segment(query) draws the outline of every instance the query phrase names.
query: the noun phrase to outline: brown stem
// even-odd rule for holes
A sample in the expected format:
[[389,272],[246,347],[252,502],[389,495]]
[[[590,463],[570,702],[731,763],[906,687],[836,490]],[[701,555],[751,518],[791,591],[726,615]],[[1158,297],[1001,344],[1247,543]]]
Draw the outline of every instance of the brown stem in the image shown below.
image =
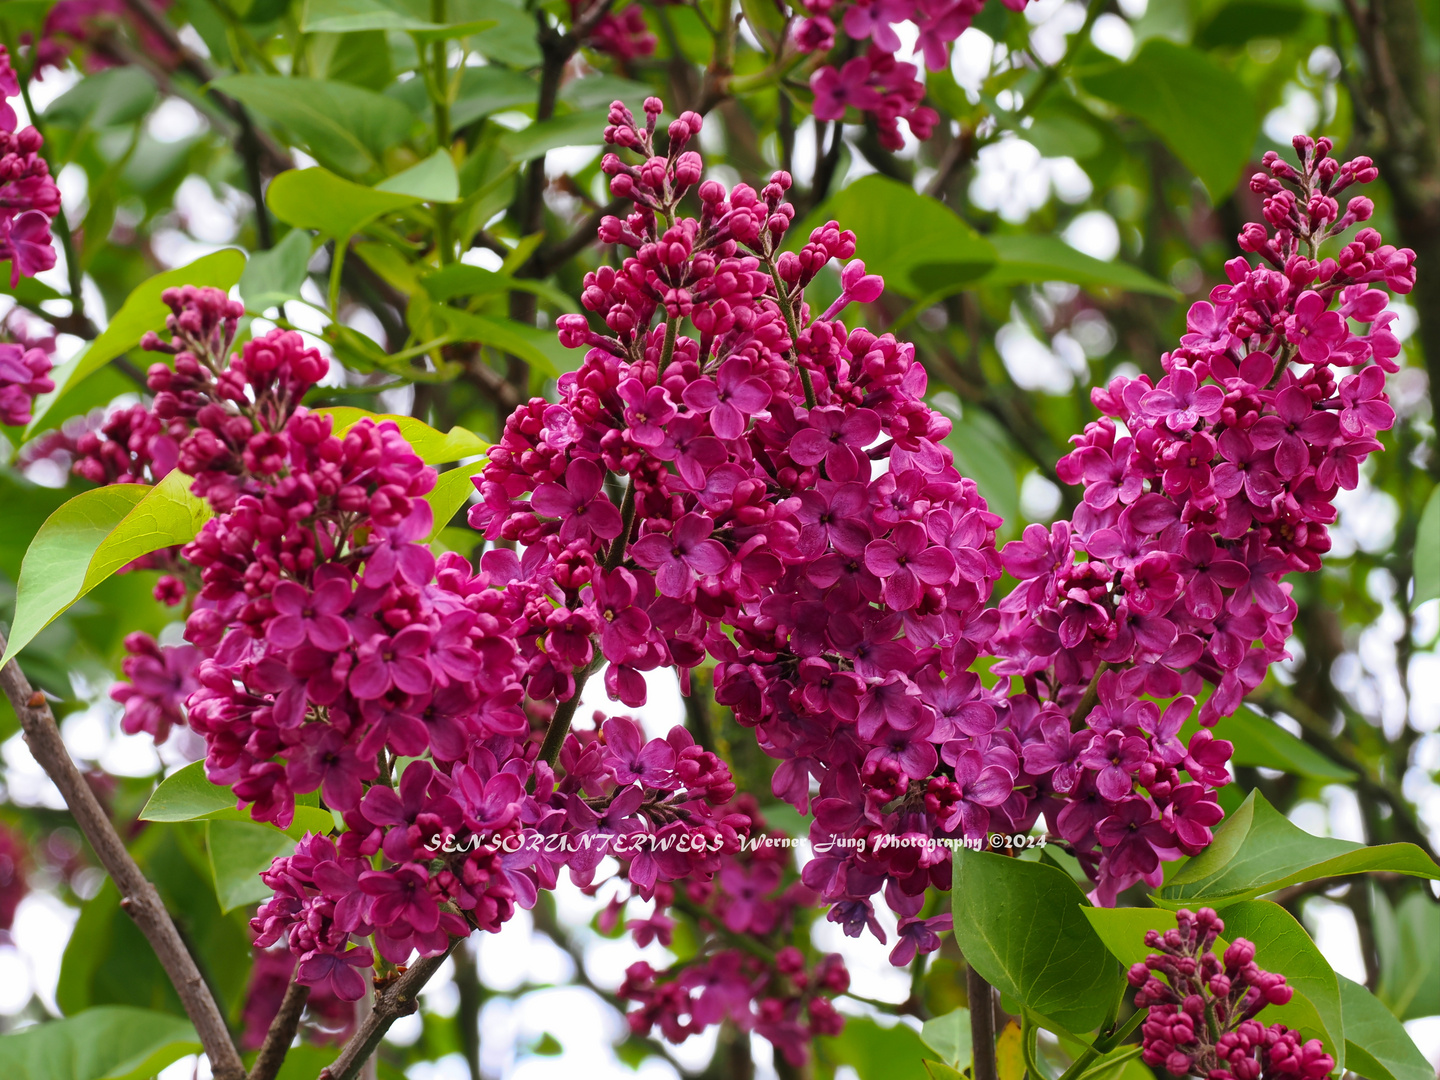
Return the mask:
[[973,1060],[972,1080],[999,1080],[995,1049],[994,989],[973,966],[967,966],[966,979],[970,1018]]
[[462,938],[453,938],[445,952],[436,956],[419,959],[383,990],[375,995],[372,1011],[344,1047],[336,1060],[320,1071],[319,1080],[354,1080],[365,1063],[377,1049],[384,1035],[398,1018],[415,1013],[417,1008],[419,992],[435,974]]
[[287,988],[279,1009],[268,1030],[249,1074],[249,1080],[274,1080],[282,1065],[299,1026],[310,990],[308,986],[292,981]]
[[[246,1080],[246,1072],[219,1007],[156,890],[133,859],[99,801],[69,755],[43,693],[34,690],[14,659],[0,668],[0,685],[19,719],[29,750],[59,789],[76,822],[121,893],[121,906],[144,934],[171,981],[188,1016],[196,1030],[216,1080]],[[0,653],[8,646],[0,634]]]

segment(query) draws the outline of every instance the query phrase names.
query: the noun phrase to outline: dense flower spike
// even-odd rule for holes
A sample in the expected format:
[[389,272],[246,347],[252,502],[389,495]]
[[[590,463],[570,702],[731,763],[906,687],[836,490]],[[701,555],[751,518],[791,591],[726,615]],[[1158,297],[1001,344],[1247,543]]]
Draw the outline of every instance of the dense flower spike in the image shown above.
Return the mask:
[[1242,938],[1235,939],[1218,958],[1212,950],[1225,925],[1214,910],[1206,908],[1194,913],[1183,909],[1177,912],[1177,929],[1146,932],[1145,945],[1160,950],[1129,969],[1128,980],[1136,989],[1135,1006],[1148,1011],[1142,1026],[1142,1060],[1178,1076],[1192,1075],[1212,1080],[1323,1080],[1335,1066],[1319,1039],[1304,1040],[1280,1023],[1265,1026],[1253,1018],[1268,1005],[1285,1005],[1294,994],[1282,975],[1261,971],[1255,963],[1255,945]]
[[[840,65],[825,64],[815,69],[809,81],[815,96],[813,111],[817,121],[843,121],[847,108],[872,114],[881,143],[894,151],[905,145],[897,121],[904,118],[916,139],[928,139],[940,117],[934,110],[920,104],[926,92],[915,65],[897,61],[894,54],[903,46],[897,29],[901,23],[913,23],[918,32],[918,45],[929,71],[942,71],[950,65],[950,45],[963,34],[983,8],[985,0],[840,0],[803,0],[807,17],[794,22],[792,36],[796,48],[805,53],[847,53],[836,47],[837,27],[854,43],[870,42],[864,55],[852,55]],[[1004,0],[1006,6],[1017,11],[1024,10],[1027,0]]]
[[[50,233],[50,221],[60,210],[60,194],[39,151],[43,140],[34,126],[17,130],[18,116],[6,100],[0,100],[0,259],[10,261],[10,282],[12,289],[22,276],[30,276],[55,266],[56,257]],[[6,50],[0,45],[0,98],[6,99],[20,95],[20,86]],[[0,395],[6,383],[18,381],[0,365]],[[45,370],[33,372],[36,377],[44,376]],[[5,407],[4,397],[0,397],[0,409]]]
[[1026,781],[1051,827],[1095,873],[1103,903],[1137,880],[1159,885],[1164,861],[1202,850],[1222,815],[1211,789],[1226,783],[1230,745],[1202,728],[1184,744],[1178,734],[1209,686],[1215,687],[1197,713],[1205,726],[1232,712],[1284,651],[1296,610],[1285,574],[1316,569],[1328,549],[1335,491],[1356,486],[1360,466],[1395,419],[1383,386],[1399,352],[1383,287],[1407,294],[1414,283],[1413,252],[1383,245],[1377,232],[1365,227],[1333,257],[1320,258],[1319,245],[1371,217],[1371,201],[1355,195],[1341,212],[1341,193],[1378,175],[1369,158],[1337,162],[1328,139],[1296,138],[1299,170],[1270,153],[1250,187],[1264,198],[1266,225],[1246,225],[1240,246],[1263,257],[1258,268],[1239,257],[1227,264],[1228,282],[1191,307],[1180,347],[1161,358],[1165,378],[1119,378],[1091,395],[1106,417],[1089,425],[1057,468],[1065,481],[1085,485],[1084,501],[1072,520],[1030,528],[1003,552],[1005,567],[1022,584],[1001,602],[994,671],[1023,679],[1027,693],[1009,701],[1010,727],[1022,742]]

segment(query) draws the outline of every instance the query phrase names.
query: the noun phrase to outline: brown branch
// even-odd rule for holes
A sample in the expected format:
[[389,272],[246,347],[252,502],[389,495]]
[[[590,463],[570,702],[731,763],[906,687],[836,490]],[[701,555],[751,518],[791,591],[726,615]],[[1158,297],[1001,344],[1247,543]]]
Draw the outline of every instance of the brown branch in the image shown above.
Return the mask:
[[[214,997],[152,883],[145,878],[106,813],[68,753],[44,694],[34,690],[14,659],[0,668],[0,685],[18,717],[30,752],[60,790],[77,824],[121,893],[121,906],[145,936],[170,979],[208,1057],[216,1080],[246,1080],[246,1071]],[[0,634],[0,652],[7,648],[4,636]]]
[[318,1080],[353,1080],[378,1047],[385,1034],[397,1019],[414,1013],[418,1006],[418,995],[463,938],[454,937],[444,953],[431,957],[421,958],[375,995],[372,1010],[333,1062],[321,1070]]
[[274,1080],[284,1061],[288,1050],[297,1032],[310,990],[308,986],[292,981],[287,988],[279,1009],[268,1030],[249,1075],[249,1080]]
[[993,988],[974,967],[967,964],[966,978],[971,1030],[973,1060],[972,1073],[974,1080],[998,1080],[995,1034],[994,993]]

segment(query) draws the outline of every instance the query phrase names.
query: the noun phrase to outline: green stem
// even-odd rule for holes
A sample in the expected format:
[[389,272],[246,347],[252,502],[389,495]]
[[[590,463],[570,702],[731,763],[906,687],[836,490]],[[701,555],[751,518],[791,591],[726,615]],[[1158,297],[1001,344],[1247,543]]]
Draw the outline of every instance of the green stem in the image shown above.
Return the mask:
[[767,259],[767,268],[777,291],[777,301],[783,313],[791,340],[788,358],[799,374],[807,407],[812,409],[816,407],[817,402],[810,374],[800,363],[797,350],[799,335],[798,325],[788,294],[788,290],[781,278],[772,259]]
[[[448,64],[446,42],[442,40],[433,43],[431,50],[432,79],[426,80],[430,91],[438,147],[449,154],[453,136],[450,123]],[[441,265],[449,265],[455,261],[452,209],[448,204],[436,202],[434,206],[436,229],[436,242]],[[431,17],[433,22],[443,25],[448,22],[446,0],[431,0]]]

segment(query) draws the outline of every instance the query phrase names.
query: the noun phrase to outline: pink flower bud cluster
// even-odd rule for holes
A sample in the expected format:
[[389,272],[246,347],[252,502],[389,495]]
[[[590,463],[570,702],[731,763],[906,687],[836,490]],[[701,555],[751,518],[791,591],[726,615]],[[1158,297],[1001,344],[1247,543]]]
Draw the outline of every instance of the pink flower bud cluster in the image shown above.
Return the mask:
[[1121,377],[1091,395],[1106,417],[1089,425],[1057,468],[1064,481],[1085,485],[1084,501],[1071,521],[1032,526],[1003,552],[1005,569],[1021,584],[1001,602],[993,671],[1023,679],[1026,695],[1011,699],[1011,728],[1024,742],[1023,765],[1053,833],[1069,843],[1096,878],[1102,903],[1138,880],[1159,885],[1164,861],[1203,850],[1222,815],[1211,790],[1228,782],[1229,744],[1202,728],[1184,744],[1178,732],[1211,685],[1198,717],[1206,726],[1233,712],[1284,651],[1296,610],[1285,574],[1317,569],[1330,540],[1336,490],[1356,487],[1359,467],[1395,419],[1383,388],[1399,351],[1383,285],[1403,294],[1414,284],[1413,253],[1384,246],[1374,229],[1364,228],[1336,257],[1318,258],[1318,245],[1371,215],[1370,200],[1357,196],[1340,212],[1340,193],[1378,175],[1368,157],[1342,164],[1329,156],[1330,140],[1299,137],[1299,170],[1268,154],[1251,188],[1263,196],[1267,226],[1247,225],[1240,245],[1264,257],[1258,268],[1239,257],[1227,264],[1229,280],[1191,308],[1180,347],[1162,357],[1163,379]]
[[[594,24],[584,42],[587,48],[612,56],[623,64],[653,54],[657,40],[644,18],[644,10],[639,3],[632,3],[617,12],[608,8]],[[589,5],[582,0],[570,0],[572,22],[578,19]]]
[[[689,113],[670,123],[665,154],[654,148],[660,102],[651,100],[643,129],[616,103],[606,138],[644,158],[637,166],[606,156],[613,191],[635,200],[634,214],[602,224],[602,236],[635,249],[620,265],[587,275],[582,302],[611,332],[602,334],[580,315],[560,319],[562,342],[591,347],[578,372],[561,378],[558,406],[537,399],[515,411],[477,484],[483,497],[470,519],[491,538],[523,542],[523,559],[498,550],[485,558],[512,562],[506,593],[522,597],[536,631],[522,636],[529,696],[571,698],[578,680],[604,662],[609,693],[632,707],[645,701],[644,671],[675,664],[684,677],[709,654],[715,661],[715,694],[782,764],[772,783],[776,794],[808,812],[812,780],[819,784],[815,837],[867,840],[812,861],[804,878],[854,933],[875,922],[870,897],[883,889],[906,922],[905,950],[936,947],[935,927],[916,920],[927,886],[949,882],[948,849],[913,842],[1020,827],[1027,804],[1011,797],[1020,769],[1020,743],[1000,728],[997,702],[967,670],[996,621],[984,604],[1000,571],[993,516],[941,443],[950,423],[924,403],[926,376],[910,346],[835,322],[844,305],[877,300],[884,284],[853,260],[842,271],[843,296],[816,318],[803,302],[804,289],[827,262],[854,255],[854,237],[827,223],[797,252],[779,252],[794,211],[783,199],[791,178],[778,172],[763,190],[700,183],[700,219],[675,217],[676,201],[701,178],[699,157],[686,148],[701,122]],[[696,334],[677,332],[685,316]]]
[[[710,881],[691,881],[684,886],[683,906],[714,936],[701,954],[660,973],[644,960],[631,965],[617,996],[640,1006],[626,1015],[631,1031],[642,1037],[658,1026],[665,1038],[675,1043],[727,1020],[743,1033],[755,1032],[766,1038],[794,1066],[806,1064],[810,1038],[838,1035],[845,1023],[830,999],[847,991],[850,977],[840,956],[834,953],[807,960],[809,921],[806,915],[816,902],[815,894],[796,878],[789,848],[779,833],[767,828],[752,795],[737,800],[740,812],[749,818],[747,851],[724,854],[720,872]],[[655,914],[625,924],[641,948],[656,940],[669,947],[674,921],[664,910],[674,904],[675,886],[657,890]],[[601,915],[602,930],[616,925],[625,905],[618,899]],[[730,943],[740,934],[752,946],[748,951]]]
[[[169,72],[179,66],[180,58],[167,40],[143,19],[136,19],[125,0],[59,0],[48,11],[36,49],[37,67],[64,68],[78,46],[85,50],[80,62],[86,72],[95,72],[130,62],[126,52],[115,48],[116,32],[122,30],[137,40],[146,57]],[[154,6],[162,11],[169,10],[171,0],[154,0]]]
[[1245,939],[1234,939],[1219,959],[1212,950],[1225,925],[1213,909],[1204,908],[1196,914],[1184,909],[1177,912],[1178,929],[1146,932],[1145,945],[1160,950],[1130,968],[1127,981],[1136,988],[1135,1005],[1148,1010],[1142,1026],[1142,1061],[1178,1076],[1192,1075],[1212,1080],[1323,1080],[1335,1066],[1319,1039],[1302,1041],[1297,1033],[1278,1023],[1266,1027],[1253,1017],[1268,1005],[1286,1005],[1294,994],[1283,975],[1262,971],[1254,962],[1255,946]]
[[[5,99],[20,96],[20,86],[6,50],[0,45],[0,260],[10,260],[10,282],[12,289],[22,276],[31,276],[55,266],[56,257],[50,233],[50,221],[60,210],[60,194],[39,151],[43,140],[36,128],[30,126],[18,130],[18,115]],[[12,379],[0,367],[0,388]],[[45,371],[36,371],[35,376],[43,376]]]
[[55,384],[49,376],[53,363],[50,353],[44,349],[11,343],[0,343],[0,424],[18,427],[28,424],[32,418],[32,404],[37,395],[55,390]]
[[[815,69],[809,82],[815,95],[813,113],[817,120],[843,120],[848,108],[873,114],[882,144],[895,151],[904,146],[897,121],[904,118],[917,139],[928,139],[940,117],[934,110],[920,104],[926,94],[915,65],[896,61],[894,54],[903,46],[896,28],[900,23],[912,22],[919,30],[917,45],[930,72],[943,70],[949,65],[950,45],[963,34],[984,6],[984,0],[804,0],[807,16],[796,23],[791,37],[802,52],[827,53],[836,48],[837,22],[851,42],[871,41],[867,51],[837,66],[826,64]],[[1023,11],[1027,0],[1004,0],[1007,8]]]

